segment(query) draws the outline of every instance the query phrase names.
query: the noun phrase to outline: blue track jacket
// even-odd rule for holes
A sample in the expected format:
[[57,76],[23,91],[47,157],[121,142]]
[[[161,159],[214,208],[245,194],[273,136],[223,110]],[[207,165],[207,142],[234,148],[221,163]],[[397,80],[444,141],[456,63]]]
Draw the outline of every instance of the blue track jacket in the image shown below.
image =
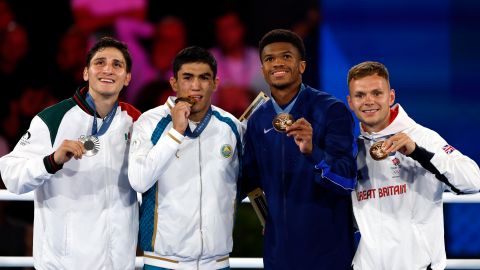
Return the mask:
[[243,160],[243,175],[241,184],[241,196],[259,186],[264,190],[269,210],[264,237],[264,269],[287,270],[301,269],[330,270],[350,269],[354,251],[352,207],[350,194],[356,183],[355,147],[353,131],[354,123],[351,113],[343,103],[329,94],[303,85],[291,112],[295,120],[303,117],[312,125],[314,150],[310,156],[302,154],[292,138],[274,130],[271,123],[276,114],[271,100],[261,106],[249,119],[245,138],[246,142]]

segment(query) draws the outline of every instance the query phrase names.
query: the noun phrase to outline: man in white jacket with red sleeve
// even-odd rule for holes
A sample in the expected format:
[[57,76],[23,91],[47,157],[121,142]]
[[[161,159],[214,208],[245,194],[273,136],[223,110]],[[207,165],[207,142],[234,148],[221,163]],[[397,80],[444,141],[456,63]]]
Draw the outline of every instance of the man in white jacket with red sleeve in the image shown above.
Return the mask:
[[394,105],[395,93],[390,87],[388,71],[383,64],[376,62],[363,62],[351,68],[348,75],[349,96],[347,97],[349,105],[360,121],[360,135],[358,141],[358,154],[357,158],[358,174],[358,185],[352,195],[355,216],[361,235],[361,240],[353,261],[353,269],[399,270],[442,269],[446,268],[446,256],[445,252],[442,197],[445,189],[457,194],[474,193],[480,191],[480,170],[476,163],[449,144],[437,133],[416,123],[407,114],[399,104]]

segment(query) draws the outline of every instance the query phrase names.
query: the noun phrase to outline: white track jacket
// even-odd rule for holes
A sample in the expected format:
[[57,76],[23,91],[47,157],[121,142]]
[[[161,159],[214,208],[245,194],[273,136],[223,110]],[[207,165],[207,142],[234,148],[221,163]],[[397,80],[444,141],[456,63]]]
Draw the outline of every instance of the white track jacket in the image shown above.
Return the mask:
[[[212,105],[211,117],[205,128],[198,137],[183,136],[173,129],[170,112],[174,98],[170,97],[165,104],[144,113],[134,125],[129,161],[129,177],[132,187],[138,192],[142,193],[142,199],[140,223],[140,244],[145,253],[145,264],[172,269],[217,269],[228,267],[228,255],[232,249],[232,234],[236,193],[236,185],[240,167],[239,155],[241,154],[243,131],[240,123],[234,116]],[[205,261],[213,261],[209,266],[201,266]],[[192,124],[189,129],[194,130]]]
[[[388,127],[377,133],[366,133],[362,129],[358,144],[359,150],[357,161],[358,169],[358,185],[352,195],[355,216],[361,235],[360,243],[353,261],[354,269],[371,270],[410,270],[425,269],[429,266],[435,270],[446,268],[446,256],[445,252],[442,195],[446,189],[459,194],[466,193],[474,193],[480,191],[480,173],[478,165],[472,160],[448,144],[439,134],[416,123],[409,117],[398,103],[391,109],[398,110],[398,115]],[[408,157],[398,152],[392,154],[384,160],[374,161],[368,152],[372,144],[401,132],[406,133],[417,145],[417,149]]]
[[[131,187],[127,178],[127,158],[130,134],[133,122],[140,113],[128,104],[121,103],[117,108],[113,121],[105,134],[99,137],[100,149],[96,155],[91,157],[83,156],[80,160],[71,159],[60,167],[53,162],[53,153],[65,139],[76,140],[82,135],[90,135],[92,130],[93,112],[85,100],[85,89],[76,92],[75,96],[46,109],[33,118],[28,131],[20,140],[12,152],[0,159],[0,171],[8,191],[18,194],[34,191],[34,236],[33,249],[34,265],[36,269],[74,270],[81,269],[89,270],[134,269],[138,227],[138,205],[136,193]],[[99,127],[103,122],[99,119]]]

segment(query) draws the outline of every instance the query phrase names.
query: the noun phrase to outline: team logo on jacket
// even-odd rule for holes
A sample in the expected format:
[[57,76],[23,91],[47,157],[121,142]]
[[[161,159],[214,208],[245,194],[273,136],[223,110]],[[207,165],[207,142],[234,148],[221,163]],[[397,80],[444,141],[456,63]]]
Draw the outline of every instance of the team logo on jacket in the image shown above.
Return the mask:
[[230,158],[232,156],[233,152],[233,148],[232,146],[228,144],[223,144],[225,145],[222,145],[220,150],[221,154],[224,158]]
[[131,137],[131,132],[126,133],[124,134],[124,138],[127,144],[130,143]]
[[23,146],[30,143],[29,140],[31,138],[31,134],[28,130],[21,138],[19,144]]
[[456,150],[453,146],[446,144],[448,145],[443,146],[442,148],[445,152],[445,153],[449,154]]
[[392,175],[392,178],[396,178],[400,177],[400,160],[396,157],[395,157],[391,159],[391,161],[393,166],[390,167]]
[[398,166],[400,164],[400,160],[399,159],[395,157],[395,158],[392,159],[392,161],[393,165]]

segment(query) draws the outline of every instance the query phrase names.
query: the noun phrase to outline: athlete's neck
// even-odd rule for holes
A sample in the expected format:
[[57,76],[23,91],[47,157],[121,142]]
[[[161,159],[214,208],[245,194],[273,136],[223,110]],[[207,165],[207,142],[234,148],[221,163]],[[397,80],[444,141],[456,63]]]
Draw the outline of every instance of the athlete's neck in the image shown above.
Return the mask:
[[271,87],[271,92],[272,96],[275,100],[276,103],[281,106],[288,104],[296,95],[300,90],[300,84],[294,86],[283,89],[279,89],[274,87]]
[[117,100],[118,96],[105,96],[97,94],[93,91],[89,91],[89,93],[92,98],[94,102],[96,111],[101,118],[105,118],[110,111],[111,111]]
[[191,112],[188,118],[190,120],[194,122],[201,122],[206,115],[207,113],[210,108],[211,104],[207,106],[205,110],[201,111],[193,112]]

